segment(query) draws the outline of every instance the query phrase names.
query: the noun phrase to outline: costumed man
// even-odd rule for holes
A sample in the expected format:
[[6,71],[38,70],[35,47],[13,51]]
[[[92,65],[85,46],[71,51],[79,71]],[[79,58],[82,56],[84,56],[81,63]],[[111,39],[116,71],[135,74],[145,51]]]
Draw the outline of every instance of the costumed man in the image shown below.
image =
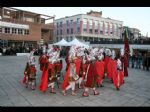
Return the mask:
[[105,65],[105,77],[106,75],[109,79],[108,68],[109,67],[107,67],[109,62],[111,58],[111,53],[110,49],[105,49],[105,55],[104,59]]
[[94,93],[94,95],[99,95],[99,93],[96,89],[96,82],[99,77],[97,73],[96,72],[95,57],[92,51],[91,51],[89,55],[87,55],[87,59],[90,63],[88,66],[86,75],[85,76],[85,80],[84,78],[85,82],[85,83],[84,87],[85,85],[84,91],[82,95],[82,96],[87,97],[90,95],[88,93],[89,89],[92,89]]
[[[109,58],[109,62],[107,64],[107,76],[110,80],[111,78],[112,83],[113,81],[113,67],[115,67],[115,55],[113,50],[113,54],[110,49],[109,49],[107,53],[108,53]],[[106,66],[106,63],[105,64]]]
[[68,67],[67,72],[66,72],[64,81],[62,85],[63,92],[62,90],[63,95],[66,95],[67,90],[72,89],[72,94],[73,96],[76,95],[75,90],[75,86],[76,82],[79,78],[79,77],[76,73],[76,67],[75,60],[76,62],[76,57],[75,57],[72,55],[69,61],[70,63]]
[[44,64],[45,64],[47,59],[45,58],[47,58],[46,51],[46,46],[43,46],[43,52],[41,56],[39,58],[40,69],[42,72],[44,68]]
[[46,60],[46,64],[45,64],[41,80],[40,89],[41,91],[46,92],[46,89],[47,91],[48,87],[51,87],[51,91],[50,92],[55,94],[56,93],[54,88],[55,84],[55,83],[57,80],[56,73],[54,67],[54,62],[56,61],[57,55],[56,57],[57,53],[54,49],[52,51],[51,49],[53,48],[49,49],[47,52],[47,56],[48,54],[49,59]]
[[97,74],[99,75],[99,79],[97,79],[97,86],[100,87],[98,86],[103,87],[103,83],[102,85],[103,81],[104,73],[105,65],[104,60],[103,62],[104,57],[101,51],[100,54],[96,57],[98,58],[95,63],[96,67]]
[[83,62],[82,64],[83,60],[82,62],[84,53],[84,47],[78,47],[77,51],[76,52],[77,57],[76,62],[76,73],[79,77],[79,80],[75,82],[77,83],[75,84],[78,84],[78,88],[81,89],[82,87],[81,88],[81,84],[83,81],[83,67],[82,69],[83,65]]
[[79,77],[80,77],[78,81],[78,87],[79,89],[83,88],[84,84],[83,83],[85,76],[87,68],[86,57],[84,56],[82,56],[82,59],[80,68]]
[[122,67],[124,72],[124,76],[127,77],[128,77],[128,59],[126,54],[124,54],[124,49],[121,49],[121,57]]
[[61,59],[58,63],[57,61],[58,72],[57,70],[57,78],[59,85],[60,83],[61,71],[62,71],[63,65],[63,61]]
[[68,69],[70,63],[69,60],[72,56],[72,55],[75,56],[75,52],[76,46],[71,46],[68,51],[67,54],[65,61],[66,61],[66,73]]
[[26,86],[27,88],[28,84],[27,86],[28,82],[28,78],[29,72],[29,63],[27,61],[26,66],[26,67],[24,71],[24,75],[23,84],[27,85]]
[[53,60],[54,60],[53,67],[55,74],[55,75],[57,78],[56,82],[58,83],[56,84],[61,83],[59,81],[60,77],[61,73],[60,75],[62,68],[62,60],[60,58],[60,49],[58,48],[56,48],[54,49],[55,53]]
[[49,64],[48,58],[45,59],[47,59],[44,65],[43,72],[41,78],[41,83],[39,87],[39,88],[42,92],[46,92],[46,91],[48,87],[48,73],[49,69],[51,66]]
[[115,61],[117,61],[117,74],[116,72],[113,76],[114,87],[115,86],[117,90],[119,90],[121,85],[124,83],[124,72],[122,71],[122,67],[120,59],[119,58]]
[[54,94],[56,93],[55,88],[55,84],[57,81],[57,76],[59,68],[58,67],[60,66],[57,66],[57,61],[58,63],[60,61],[59,56],[60,56],[60,52],[59,49],[54,48],[52,53],[51,54],[49,58],[49,63],[51,67],[50,68],[48,74],[49,72],[49,82],[48,87],[51,87],[51,93],[55,93]]
[[37,69],[36,71],[35,60],[36,62],[34,55],[35,49],[33,49],[30,53],[29,57],[29,61],[27,63],[27,68],[26,66],[27,69],[25,71],[26,77],[27,75],[26,83],[26,87],[30,86],[32,90],[34,90],[36,85],[36,73]]

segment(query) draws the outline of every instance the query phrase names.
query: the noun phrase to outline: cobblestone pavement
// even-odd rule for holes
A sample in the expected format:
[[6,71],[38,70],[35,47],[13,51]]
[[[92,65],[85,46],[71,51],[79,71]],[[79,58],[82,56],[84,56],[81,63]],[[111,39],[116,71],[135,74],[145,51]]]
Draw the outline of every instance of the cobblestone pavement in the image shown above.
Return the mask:
[[36,90],[33,91],[28,88],[25,88],[21,83],[22,78],[23,80],[23,74],[27,59],[27,57],[25,56],[19,56],[21,57],[13,56],[0,56],[0,106],[150,106],[150,72],[145,71],[136,69],[129,69],[129,75],[130,76],[125,79],[125,84],[121,87],[120,91],[117,91],[112,83],[107,79],[104,80],[104,87],[98,88],[100,95],[96,96],[94,96],[92,91],[90,91],[90,96],[88,97],[82,97],[82,95],[83,89],[78,90],[78,92],[77,96],[72,96],[70,91],[69,90],[67,96],[63,96],[61,92],[61,91],[63,91],[56,86],[55,85],[57,93],[55,94],[50,93],[49,90],[45,93],[43,93],[39,90],[39,86],[41,74],[41,72],[39,69],[38,61],[37,64],[37,85]]

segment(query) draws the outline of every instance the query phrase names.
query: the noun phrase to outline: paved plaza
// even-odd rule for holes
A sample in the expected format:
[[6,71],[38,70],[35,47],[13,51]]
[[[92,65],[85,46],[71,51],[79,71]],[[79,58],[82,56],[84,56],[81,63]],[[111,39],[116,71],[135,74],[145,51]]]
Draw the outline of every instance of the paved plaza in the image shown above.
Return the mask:
[[59,89],[58,88],[56,84],[55,88],[56,86],[56,92],[58,93],[54,94],[50,93],[50,89],[48,89],[46,93],[42,93],[39,89],[40,78],[42,73],[39,69],[38,61],[37,64],[37,85],[36,90],[32,91],[31,89],[27,88],[25,88],[21,83],[22,78],[23,80],[23,74],[27,59],[27,56],[0,56],[0,106],[150,106],[150,72],[145,71],[137,69],[130,69],[129,67],[129,75],[130,76],[125,79],[125,84],[121,87],[120,91],[117,91],[112,83],[107,79],[104,80],[104,87],[98,88],[100,95],[96,96],[94,96],[92,91],[90,91],[90,96],[88,97],[82,97],[82,95],[83,89],[78,90],[78,92],[77,96],[72,96],[70,91],[67,92],[67,96],[63,96],[61,92],[63,90]]

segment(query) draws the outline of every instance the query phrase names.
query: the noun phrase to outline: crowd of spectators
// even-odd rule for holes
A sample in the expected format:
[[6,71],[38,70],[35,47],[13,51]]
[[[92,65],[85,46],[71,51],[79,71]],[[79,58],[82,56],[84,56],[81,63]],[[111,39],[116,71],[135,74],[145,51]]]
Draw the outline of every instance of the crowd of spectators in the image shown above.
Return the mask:
[[136,52],[131,56],[130,57],[130,61],[131,65],[130,63],[131,66],[129,67],[137,69],[141,69],[149,71],[150,65],[150,52],[140,53],[141,52]]
[[35,55],[40,55],[42,52],[42,48],[40,47],[26,46],[0,46],[0,54],[1,52],[3,56],[10,55],[16,55],[16,53],[30,53],[31,50],[36,49],[37,49],[35,53]]

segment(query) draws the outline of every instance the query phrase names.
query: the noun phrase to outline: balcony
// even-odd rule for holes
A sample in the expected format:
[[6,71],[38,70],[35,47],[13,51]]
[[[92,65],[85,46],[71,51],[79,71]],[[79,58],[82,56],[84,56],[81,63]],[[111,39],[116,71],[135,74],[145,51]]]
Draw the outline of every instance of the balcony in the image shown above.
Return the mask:
[[[90,44],[124,44],[124,41],[122,39],[112,40],[102,40],[102,39],[99,41],[90,41]],[[150,39],[146,40],[131,40],[130,39],[129,44],[140,45],[150,45]]]

